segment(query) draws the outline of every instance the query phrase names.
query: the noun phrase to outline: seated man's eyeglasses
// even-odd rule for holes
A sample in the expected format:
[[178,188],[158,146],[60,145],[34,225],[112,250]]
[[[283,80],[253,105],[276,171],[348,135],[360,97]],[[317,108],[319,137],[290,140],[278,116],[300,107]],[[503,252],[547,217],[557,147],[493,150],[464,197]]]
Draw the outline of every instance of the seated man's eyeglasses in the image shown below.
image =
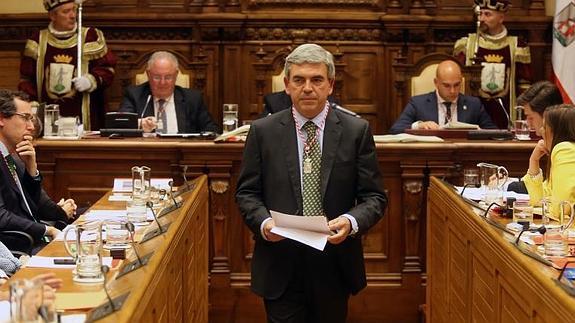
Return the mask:
[[35,117],[33,114],[27,113],[14,112],[12,116],[16,115],[23,119],[27,122],[34,122],[32,121],[36,118]]
[[171,82],[175,80],[176,79],[176,75],[171,74],[169,75],[163,75],[165,76],[159,75],[151,75],[151,79],[155,82],[161,82],[162,80],[166,82]]

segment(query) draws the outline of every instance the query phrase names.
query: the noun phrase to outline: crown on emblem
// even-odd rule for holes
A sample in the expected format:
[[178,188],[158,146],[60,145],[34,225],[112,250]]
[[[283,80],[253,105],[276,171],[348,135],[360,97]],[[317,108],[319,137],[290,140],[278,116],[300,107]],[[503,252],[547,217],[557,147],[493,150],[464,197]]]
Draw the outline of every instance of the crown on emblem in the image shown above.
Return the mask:
[[479,6],[482,9],[489,9],[502,12],[506,12],[509,6],[510,2],[509,0],[474,0],[475,4]]
[[484,60],[488,63],[500,63],[502,62],[504,57],[500,55],[493,54],[489,54],[484,56]]
[[50,11],[55,8],[66,3],[73,2],[75,1],[73,0],[43,0],[43,2],[44,6],[47,11]]
[[72,61],[73,57],[66,55],[60,54],[53,57],[55,62],[58,63],[64,63],[68,64]]

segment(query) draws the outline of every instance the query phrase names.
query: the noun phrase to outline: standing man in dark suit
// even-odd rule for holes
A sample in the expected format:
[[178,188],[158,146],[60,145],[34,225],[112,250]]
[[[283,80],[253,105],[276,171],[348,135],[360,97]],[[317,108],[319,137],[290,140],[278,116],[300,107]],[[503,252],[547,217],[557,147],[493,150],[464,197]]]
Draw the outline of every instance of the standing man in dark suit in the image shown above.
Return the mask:
[[[33,238],[37,246],[41,246],[44,235],[53,238],[60,232],[57,228],[39,222],[42,220],[57,220],[65,222],[73,219],[76,208],[73,200],[61,201],[57,206],[41,188],[42,178],[37,168],[35,150],[32,144],[32,135],[34,128],[32,111],[26,93],[0,90],[0,148],[3,157],[0,161],[0,230],[16,230],[25,232]],[[5,237],[1,237],[6,244],[14,243],[14,241],[4,241]]]
[[495,129],[496,127],[485,110],[479,99],[474,97],[460,94],[462,83],[462,75],[460,67],[455,61],[447,60],[438,64],[436,75],[434,82],[436,91],[425,94],[412,97],[410,101],[398,119],[390,129],[390,133],[395,134],[401,133],[408,129],[439,129],[452,121],[456,121],[475,124],[484,129]]
[[176,85],[179,68],[178,60],[173,54],[163,51],[152,53],[149,59],[146,72],[149,81],[140,85],[130,87],[125,90],[124,97],[119,110],[123,112],[133,112],[139,115],[142,129],[146,132],[155,131],[159,133],[195,133],[207,131],[220,132],[219,128],[213,121],[203,100],[201,92],[191,89],[185,89]]
[[[286,91],[292,99],[293,107],[253,122],[244,148],[243,163],[237,186],[236,199],[245,222],[254,235],[255,245],[252,263],[251,289],[264,299],[268,322],[346,322],[348,295],[357,293],[366,286],[366,282],[361,236],[381,219],[387,200],[383,191],[373,138],[367,122],[330,107],[327,98],[333,89],[335,70],[332,54],[316,44],[305,44],[298,47],[288,56],[284,67]],[[320,251],[272,233],[275,224],[270,215],[270,210],[303,216],[326,216],[330,229],[334,232],[324,250]]]

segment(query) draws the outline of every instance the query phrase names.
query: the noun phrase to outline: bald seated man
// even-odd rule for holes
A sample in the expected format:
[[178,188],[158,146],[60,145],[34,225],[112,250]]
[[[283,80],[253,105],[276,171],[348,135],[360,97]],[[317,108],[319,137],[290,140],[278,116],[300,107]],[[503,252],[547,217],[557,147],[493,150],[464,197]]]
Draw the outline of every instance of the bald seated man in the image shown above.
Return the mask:
[[485,110],[482,104],[478,98],[461,94],[460,92],[462,85],[462,76],[461,69],[458,63],[452,60],[445,60],[438,65],[434,82],[436,90],[429,93],[412,97],[399,118],[390,129],[391,134],[403,133],[407,129],[426,129],[431,130],[440,129],[450,122],[456,121],[474,124],[478,125],[481,129],[495,129],[496,127]]

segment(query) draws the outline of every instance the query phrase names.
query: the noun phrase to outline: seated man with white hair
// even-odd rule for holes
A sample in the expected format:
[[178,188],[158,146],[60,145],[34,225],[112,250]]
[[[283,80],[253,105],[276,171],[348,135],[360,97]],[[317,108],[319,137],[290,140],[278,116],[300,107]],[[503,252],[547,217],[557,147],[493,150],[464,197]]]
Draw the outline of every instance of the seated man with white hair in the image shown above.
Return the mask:
[[188,133],[196,133],[209,131],[220,132],[219,128],[213,121],[204,102],[201,92],[193,89],[186,89],[176,85],[176,81],[179,71],[177,58],[171,53],[164,51],[159,51],[152,54],[149,59],[146,70],[148,81],[138,86],[132,86],[126,89],[119,111],[137,113],[140,119],[142,129],[146,132],[154,131],[165,134]]

